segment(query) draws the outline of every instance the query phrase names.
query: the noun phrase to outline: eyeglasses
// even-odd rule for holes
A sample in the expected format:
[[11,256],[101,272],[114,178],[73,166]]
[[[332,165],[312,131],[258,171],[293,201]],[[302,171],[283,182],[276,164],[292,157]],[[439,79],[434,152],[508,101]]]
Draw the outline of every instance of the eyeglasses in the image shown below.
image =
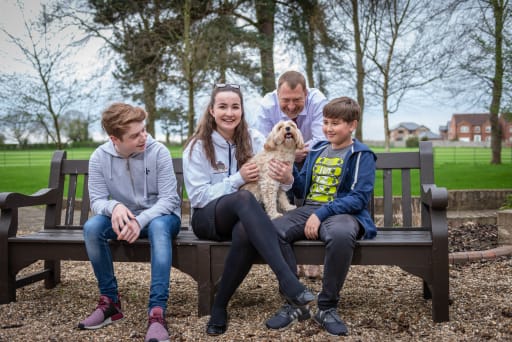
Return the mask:
[[215,83],[215,88],[228,88],[240,89],[240,85],[236,84],[219,83],[217,83],[216,85]]

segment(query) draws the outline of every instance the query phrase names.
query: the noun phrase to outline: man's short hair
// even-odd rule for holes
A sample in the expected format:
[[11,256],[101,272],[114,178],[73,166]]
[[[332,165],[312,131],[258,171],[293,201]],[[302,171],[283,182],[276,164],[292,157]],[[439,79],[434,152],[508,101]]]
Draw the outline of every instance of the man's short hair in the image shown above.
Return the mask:
[[128,125],[134,122],[143,122],[147,117],[147,113],[140,107],[136,107],[123,103],[114,103],[102,112],[102,118],[101,123],[103,128],[109,136],[114,136],[121,140],[124,133],[126,133]]
[[361,110],[359,104],[354,100],[348,97],[340,97],[332,100],[324,106],[323,111],[323,116],[327,118],[334,119],[341,119],[346,122],[351,122],[355,120],[360,121],[360,114]]
[[304,77],[300,72],[294,71],[287,71],[281,75],[278,80],[278,89],[280,88],[282,84],[287,83],[288,85],[292,90],[296,88],[298,84],[302,85],[303,90],[306,91],[306,81]]

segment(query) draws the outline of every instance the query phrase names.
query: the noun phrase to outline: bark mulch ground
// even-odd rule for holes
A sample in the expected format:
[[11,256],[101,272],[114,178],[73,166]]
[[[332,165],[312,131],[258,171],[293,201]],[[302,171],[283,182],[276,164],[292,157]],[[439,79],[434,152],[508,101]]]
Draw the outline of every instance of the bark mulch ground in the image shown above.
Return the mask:
[[[484,261],[450,267],[450,293],[453,303],[450,308],[450,322],[436,324],[431,321],[431,302],[422,299],[422,281],[396,267],[378,266],[353,266],[341,294],[338,310],[350,330],[346,341],[479,341],[486,340],[499,341],[512,340],[512,257],[503,257],[492,261]],[[17,302],[0,306],[0,341],[143,341],[147,326],[146,310],[149,280],[149,265],[145,263],[115,263],[116,271],[126,319],[96,331],[79,331],[76,324],[94,309],[98,296],[95,279],[88,262],[63,261],[62,282],[56,289],[46,290],[41,282],[18,290]],[[324,341],[338,339],[328,335],[311,320],[297,323],[285,331],[271,331],[265,328],[264,321],[283,303],[278,294],[276,279],[267,266],[259,265],[253,268],[231,301],[229,309],[230,319],[227,333],[216,340],[229,341],[249,340],[254,341]],[[191,278],[173,268],[169,306],[167,312],[168,329],[173,341],[214,340],[205,335],[204,330],[208,317],[197,317],[197,299],[196,284]],[[450,227],[450,252],[495,248],[497,244],[497,228],[493,225],[469,225]],[[320,280],[301,278],[316,293],[322,288]]]

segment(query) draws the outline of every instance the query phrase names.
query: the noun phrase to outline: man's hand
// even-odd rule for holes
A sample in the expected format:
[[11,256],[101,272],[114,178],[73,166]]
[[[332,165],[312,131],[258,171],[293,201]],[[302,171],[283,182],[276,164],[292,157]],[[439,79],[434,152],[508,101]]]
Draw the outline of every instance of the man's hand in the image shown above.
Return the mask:
[[317,240],[318,238],[318,231],[321,224],[321,223],[320,219],[315,215],[317,214],[312,214],[308,219],[306,222],[305,226],[305,230],[304,230],[306,238],[312,240]]
[[112,227],[117,236],[119,240],[125,240],[130,243],[134,242],[138,238],[140,234],[140,227],[132,212],[128,208],[122,204],[117,204],[114,208],[111,219]]
[[309,145],[307,144],[305,144],[303,149],[297,149],[295,153],[295,162],[298,163],[302,163],[306,157],[309,152]]
[[271,178],[279,182],[279,183],[288,185],[293,183],[292,164],[278,160],[272,159],[269,164],[269,173]]

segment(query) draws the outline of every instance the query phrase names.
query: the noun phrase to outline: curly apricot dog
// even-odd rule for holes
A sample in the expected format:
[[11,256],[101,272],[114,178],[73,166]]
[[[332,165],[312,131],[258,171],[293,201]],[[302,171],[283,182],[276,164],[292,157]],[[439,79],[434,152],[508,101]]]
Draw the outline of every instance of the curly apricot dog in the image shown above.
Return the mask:
[[253,193],[258,201],[262,203],[268,215],[272,219],[282,216],[281,212],[278,212],[278,208],[284,211],[288,211],[297,207],[290,204],[284,191],[280,189],[280,183],[270,177],[268,167],[270,160],[274,159],[290,163],[294,162],[296,149],[302,149],[304,146],[303,138],[299,130],[293,121],[279,121],[273,128],[269,134],[264,145],[264,150],[257,154],[248,161],[256,164],[259,168],[259,181],[248,183],[240,187]]

